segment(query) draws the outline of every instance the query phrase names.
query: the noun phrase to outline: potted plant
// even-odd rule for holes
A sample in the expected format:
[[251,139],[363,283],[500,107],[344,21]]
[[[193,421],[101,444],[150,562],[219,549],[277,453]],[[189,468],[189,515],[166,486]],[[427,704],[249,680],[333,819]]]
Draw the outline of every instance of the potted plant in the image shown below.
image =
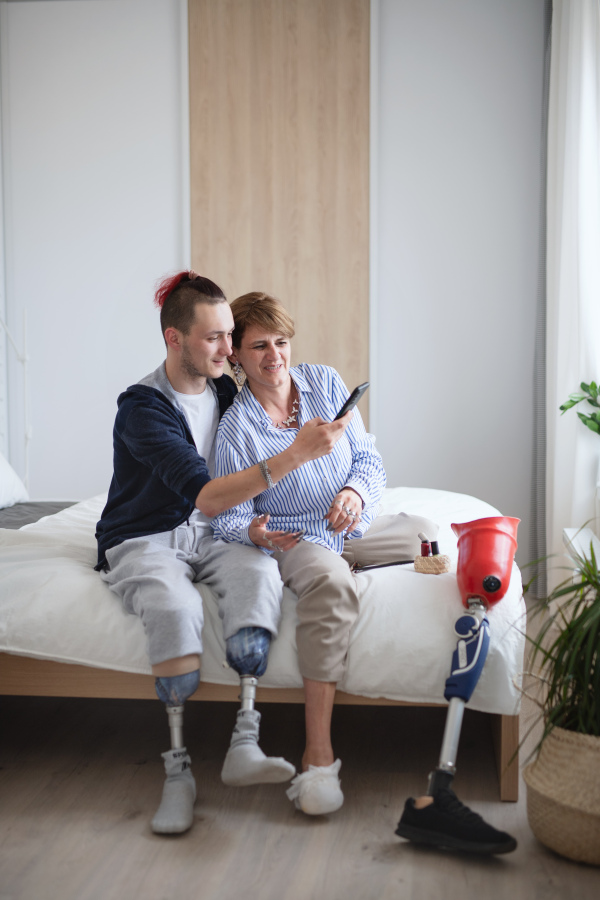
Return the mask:
[[[553,850],[573,860],[600,865],[600,574],[594,544],[599,542],[592,535],[589,547],[578,552],[571,548],[576,567],[545,599],[536,601],[532,617],[542,619],[536,635],[527,639],[531,642],[530,668],[540,680],[543,729],[537,748],[537,759],[524,769],[529,824],[538,839]],[[581,384],[582,394],[573,394],[560,408],[563,412],[585,400],[598,410],[588,416],[577,413],[585,425],[600,435],[600,409],[597,384]]]

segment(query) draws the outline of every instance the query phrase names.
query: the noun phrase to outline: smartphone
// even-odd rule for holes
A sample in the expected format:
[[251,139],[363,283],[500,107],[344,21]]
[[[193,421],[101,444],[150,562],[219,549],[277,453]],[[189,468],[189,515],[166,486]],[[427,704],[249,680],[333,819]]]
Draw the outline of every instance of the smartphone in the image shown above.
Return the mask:
[[354,389],[349,397],[338,412],[334,419],[334,421],[340,418],[344,415],[356,405],[369,386],[369,382],[365,382]]

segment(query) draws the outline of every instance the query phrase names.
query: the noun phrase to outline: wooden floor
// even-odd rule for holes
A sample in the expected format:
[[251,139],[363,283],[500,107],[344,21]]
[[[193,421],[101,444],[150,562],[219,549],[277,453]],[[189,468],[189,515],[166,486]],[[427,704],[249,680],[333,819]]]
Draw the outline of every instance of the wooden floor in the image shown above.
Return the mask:
[[[575,896],[580,900],[600,898],[600,869],[564,861],[538,844],[527,826],[524,785],[519,804],[499,803],[488,717],[466,711],[455,788],[462,799],[496,825],[517,836],[518,851],[504,857],[482,858],[418,848],[397,838],[393,832],[407,796],[424,792],[427,771],[437,760],[445,713],[438,709],[336,707],[334,729],[346,803],[336,815],[312,819],[294,810],[281,785],[234,789],[223,786],[218,775],[235,716],[235,707],[225,703],[193,703],[186,709],[186,736],[199,789],[194,828],[184,837],[153,836],[148,825],[159,800],[163,777],[160,756],[168,742],[166,716],[157,701],[1,698],[0,702],[0,900],[206,900],[419,900],[561,898]],[[297,765],[303,738],[302,707],[270,704],[263,709],[262,745],[266,752],[284,755]]]

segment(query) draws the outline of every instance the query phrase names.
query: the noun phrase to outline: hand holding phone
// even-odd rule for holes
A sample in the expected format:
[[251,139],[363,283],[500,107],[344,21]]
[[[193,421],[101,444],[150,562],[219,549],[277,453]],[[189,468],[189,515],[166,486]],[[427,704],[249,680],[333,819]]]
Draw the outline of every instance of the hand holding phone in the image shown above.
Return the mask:
[[354,389],[349,397],[338,412],[334,419],[334,421],[338,420],[356,405],[369,386],[369,382],[365,382]]

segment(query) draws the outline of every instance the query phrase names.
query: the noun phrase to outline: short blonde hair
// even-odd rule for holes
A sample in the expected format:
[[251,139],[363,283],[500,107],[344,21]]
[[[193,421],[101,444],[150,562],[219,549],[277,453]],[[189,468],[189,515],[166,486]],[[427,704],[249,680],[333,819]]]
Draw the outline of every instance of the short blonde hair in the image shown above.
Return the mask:
[[281,334],[288,338],[292,338],[295,333],[294,321],[287,311],[277,299],[263,292],[251,292],[235,299],[231,304],[231,309],[234,319],[234,331],[232,337],[233,346],[239,349],[244,334],[247,327],[254,326],[265,329],[270,333]]

